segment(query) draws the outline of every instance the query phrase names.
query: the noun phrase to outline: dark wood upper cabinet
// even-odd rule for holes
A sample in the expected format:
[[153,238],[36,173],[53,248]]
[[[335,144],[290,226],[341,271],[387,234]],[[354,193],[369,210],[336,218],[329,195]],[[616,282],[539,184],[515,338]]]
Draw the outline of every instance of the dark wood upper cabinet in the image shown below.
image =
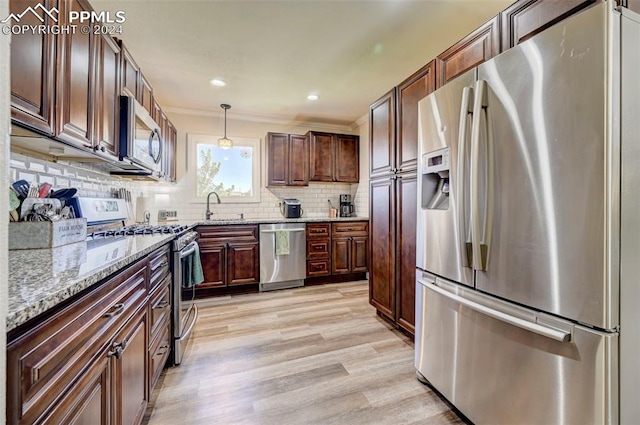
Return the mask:
[[[93,116],[96,103],[95,71],[96,53],[94,36],[77,31],[76,33],[60,34],[58,40],[56,103],[57,111],[57,138],[87,148],[93,148],[92,134]],[[69,0],[60,2],[59,7],[60,25],[68,25],[69,12],[83,12],[93,10],[87,1],[81,0]]]
[[309,132],[309,161],[310,165],[309,176],[309,181],[334,181],[333,177],[334,167],[333,163],[334,159],[334,141],[332,133]]
[[435,61],[431,61],[426,65],[400,84],[397,89],[398,101],[396,162],[397,172],[402,172],[411,171],[417,169],[418,144],[418,124],[419,120],[418,107],[418,102],[435,90]]
[[166,149],[163,155],[166,172],[166,180],[174,183],[177,179],[177,168],[176,164],[177,148],[177,130],[171,122],[167,119],[166,126],[165,145]]
[[575,13],[583,10],[602,1],[603,0],[518,0],[501,13],[502,39],[502,49],[506,50],[517,45],[525,40]]
[[102,35],[96,37],[97,47],[97,104],[95,121],[96,125],[96,138],[95,142],[101,153],[106,153],[114,157],[118,155],[119,137],[119,117],[120,71],[120,48],[110,36]]
[[393,173],[395,161],[395,145],[396,133],[395,129],[396,111],[396,89],[394,88],[388,92],[370,106],[369,119],[370,133],[370,177],[373,178],[382,175]]
[[449,81],[468,70],[477,66],[500,53],[500,14],[493,18],[471,33],[442,53],[436,57],[436,87],[441,87]]
[[309,181],[309,156],[308,139],[303,135],[290,134],[289,137],[288,175],[288,185],[293,186],[307,186]]
[[121,48],[121,86],[122,94],[137,98],[138,98],[138,88],[140,84],[140,69],[132,56],[123,43],[119,40],[119,44]]
[[154,112],[153,107],[154,102],[153,95],[153,90],[149,82],[146,78],[142,72],[140,72],[140,78],[139,91],[136,98],[141,105],[146,109],[152,117]]
[[350,135],[339,135],[335,135],[335,160],[334,181],[353,183],[359,183],[359,137]]
[[267,160],[267,186],[307,186],[309,179],[309,163],[308,159],[309,155],[308,142],[306,136],[283,133],[268,133],[266,136]]
[[[55,57],[55,49],[56,36],[52,34],[36,34],[28,31],[18,35],[12,35],[11,40],[11,116],[14,121],[35,129],[47,135],[54,135],[55,98],[54,93]],[[50,9],[57,6],[57,1],[19,1],[13,0],[9,2],[10,12],[14,14],[22,13],[25,9],[41,4]],[[21,24],[28,25],[43,25],[33,14],[25,14],[21,20]],[[51,20],[47,15],[44,25],[51,25]]]
[[359,181],[359,136],[309,131],[307,135],[309,146],[309,180],[314,181],[356,183]]

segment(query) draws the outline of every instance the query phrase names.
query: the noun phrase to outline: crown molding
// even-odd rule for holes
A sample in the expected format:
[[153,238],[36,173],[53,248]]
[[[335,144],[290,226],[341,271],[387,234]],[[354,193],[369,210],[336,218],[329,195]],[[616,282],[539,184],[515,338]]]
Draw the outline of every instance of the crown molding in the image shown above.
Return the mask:
[[365,114],[353,123],[352,123],[350,127],[352,131],[354,131],[358,128],[367,123],[368,123],[369,115],[367,112],[366,114]]
[[[304,127],[331,132],[351,132],[355,130],[354,124],[346,125],[332,124],[323,122],[303,121],[281,117],[273,116],[264,114],[252,114],[235,112],[232,116],[227,118],[233,120],[291,126]],[[198,109],[174,107],[164,107],[162,111],[183,115],[209,117],[223,117],[224,113],[222,112]]]

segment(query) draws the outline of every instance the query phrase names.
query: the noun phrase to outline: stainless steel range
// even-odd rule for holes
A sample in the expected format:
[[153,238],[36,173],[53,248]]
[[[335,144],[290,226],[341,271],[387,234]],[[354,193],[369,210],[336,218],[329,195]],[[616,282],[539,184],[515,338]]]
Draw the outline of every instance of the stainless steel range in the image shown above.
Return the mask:
[[175,238],[172,243],[172,267],[173,272],[172,291],[172,333],[173,337],[172,346],[172,354],[173,362],[176,366],[182,362],[185,347],[198,317],[198,310],[194,302],[195,296],[195,286],[189,287],[184,284],[185,272],[185,263],[198,248],[197,233],[184,224],[137,224],[125,226],[129,211],[124,199],[76,198],[74,206],[77,216],[87,218],[89,232],[87,240],[93,243],[104,245],[106,255],[113,256],[115,252],[125,252],[125,249],[114,249],[118,244],[126,242],[125,236],[137,236],[159,234],[174,234]]

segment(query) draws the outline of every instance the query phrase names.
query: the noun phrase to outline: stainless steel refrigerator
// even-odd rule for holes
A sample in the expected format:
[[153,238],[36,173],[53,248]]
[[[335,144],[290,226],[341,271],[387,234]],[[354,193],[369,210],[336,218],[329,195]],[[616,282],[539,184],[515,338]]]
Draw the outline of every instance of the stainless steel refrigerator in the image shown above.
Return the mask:
[[640,175],[640,16],[608,1],[579,14],[535,36],[443,86],[420,102],[415,361],[418,376],[431,384],[473,422],[480,424],[576,424],[638,423],[640,415],[640,312]]

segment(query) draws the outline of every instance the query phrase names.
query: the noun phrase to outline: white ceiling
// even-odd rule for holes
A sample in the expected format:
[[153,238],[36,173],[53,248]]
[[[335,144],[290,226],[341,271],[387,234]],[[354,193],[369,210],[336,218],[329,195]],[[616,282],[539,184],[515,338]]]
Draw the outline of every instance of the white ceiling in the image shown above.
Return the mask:
[[[458,40],[510,4],[513,0],[267,0],[258,1],[238,0],[229,1],[204,0],[90,0],[96,11],[125,11],[126,17],[121,37],[153,86],[155,96],[164,108],[221,113],[220,103],[231,103],[230,117],[235,114],[310,122],[349,125],[365,114],[369,104]],[[208,81],[212,76],[227,80],[229,86],[221,88],[211,86]],[[315,102],[307,100],[306,95],[313,92],[321,97]]]

